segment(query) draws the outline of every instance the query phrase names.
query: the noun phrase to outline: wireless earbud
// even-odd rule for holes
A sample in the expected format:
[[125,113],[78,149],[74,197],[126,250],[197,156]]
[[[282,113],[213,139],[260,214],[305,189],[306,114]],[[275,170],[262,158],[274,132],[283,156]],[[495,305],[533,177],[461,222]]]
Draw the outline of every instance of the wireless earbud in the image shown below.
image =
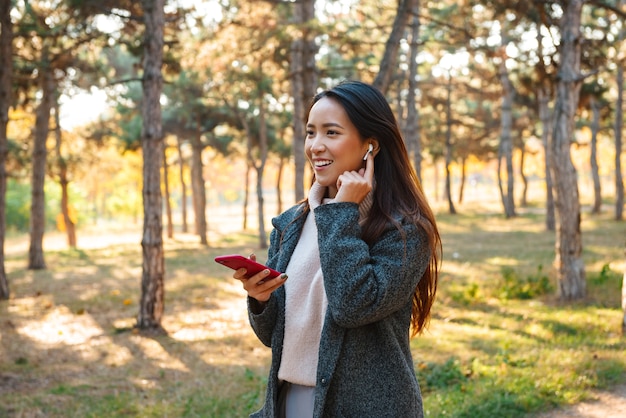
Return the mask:
[[366,161],[369,154],[371,154],[373,151],[373,145],[371,142],[368,147],[368,151],[367,152],[363,158],[363,161]]

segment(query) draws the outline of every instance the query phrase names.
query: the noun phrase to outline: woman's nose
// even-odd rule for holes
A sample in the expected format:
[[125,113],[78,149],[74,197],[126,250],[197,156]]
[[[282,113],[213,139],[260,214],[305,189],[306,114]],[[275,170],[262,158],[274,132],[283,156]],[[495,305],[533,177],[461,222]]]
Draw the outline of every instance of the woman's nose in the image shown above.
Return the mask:
[[321,152],[325,150],[325,146],[324,146],[323,142],[316,137],[317,138],[313,138],[311,144],[311,150],[313,153],[317,153]]

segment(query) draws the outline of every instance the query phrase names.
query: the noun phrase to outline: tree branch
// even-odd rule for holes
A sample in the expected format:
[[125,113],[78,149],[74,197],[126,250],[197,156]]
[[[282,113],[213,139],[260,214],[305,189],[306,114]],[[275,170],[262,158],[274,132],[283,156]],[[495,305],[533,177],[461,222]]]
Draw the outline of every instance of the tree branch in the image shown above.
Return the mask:
[[112,81],[106,84],[105,87],[111,87],[118,84],[123,84],[131,82],[138,81],[140,82],[144,80],[140,77],[131,77],[133,78],[129,78],[117,80]]
[[613,12],[617,15],[624,19],[626,19],[626,11],[622,11],[617,7],[613,5],[605,3],[605,1],[601,0],[586,0],[585,3],[609,10]]

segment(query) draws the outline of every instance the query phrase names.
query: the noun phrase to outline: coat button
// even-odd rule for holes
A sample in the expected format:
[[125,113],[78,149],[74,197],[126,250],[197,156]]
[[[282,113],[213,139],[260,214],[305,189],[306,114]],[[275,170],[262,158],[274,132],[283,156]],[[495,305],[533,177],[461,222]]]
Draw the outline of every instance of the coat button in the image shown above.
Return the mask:
[[327,383],[327,379],[325,378],[321,378],[321,384],[325,386]]

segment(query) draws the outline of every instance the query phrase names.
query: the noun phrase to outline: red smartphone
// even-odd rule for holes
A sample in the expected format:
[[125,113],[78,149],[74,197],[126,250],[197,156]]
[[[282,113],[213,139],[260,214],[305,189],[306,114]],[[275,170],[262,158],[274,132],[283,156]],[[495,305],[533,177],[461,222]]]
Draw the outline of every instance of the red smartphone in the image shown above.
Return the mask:
[[271,272],[267,278],[273,278],[279,276],[281,273],[266,266],[243,256],[235,254],[230,255],[226,255],[214,257],[216,262],[232,269],[237,270],[244,267],[247,271],[245,276],[251,276],[266,269],[267,269]]

